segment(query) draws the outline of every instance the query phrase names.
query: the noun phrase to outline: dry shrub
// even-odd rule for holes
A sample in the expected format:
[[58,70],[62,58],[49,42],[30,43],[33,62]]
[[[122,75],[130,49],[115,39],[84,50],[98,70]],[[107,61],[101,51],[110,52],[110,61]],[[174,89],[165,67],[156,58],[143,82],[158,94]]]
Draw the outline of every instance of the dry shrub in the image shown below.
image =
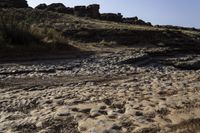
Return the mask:
[[0,41],[7,44],[18,45],[25,45],[39,42],[39,36],[35,35],[31,30],[30,28],[30,24],[26,23],[25,21],[21,22],[23,21],[18,22],[15,14],[9,14],[5,13],[2,9],[2,11],[0,11]]

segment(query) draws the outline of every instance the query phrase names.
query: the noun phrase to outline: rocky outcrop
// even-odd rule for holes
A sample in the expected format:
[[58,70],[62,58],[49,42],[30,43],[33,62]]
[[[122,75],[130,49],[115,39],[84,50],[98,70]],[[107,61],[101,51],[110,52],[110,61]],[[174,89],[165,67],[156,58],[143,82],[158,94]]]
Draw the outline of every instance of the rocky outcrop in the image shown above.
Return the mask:
[[151,26],[153,25],[149,22],[146,22],[140,19],[137,18],[139,17],[131,17],[129,18],[123,18],[123,23],[133,24],[140,25],[146,25]]
[[153,27],[162,28],[170,29],[181,30],[187,30],[196,31],[200,31],[200,30],[193,27],[194,28],[187,27],[183,27],[170,25],[156,25]]
[[94,5],[89,5],[87,8],[87,17],[96,18],[100,18],[100,14],[99,9],[100,9],[100,5],[96,4],[92,4]]
[[54,3],[47,6],[47,8],[48,11],[53,11],[61,13],[65,13],[66,8],[64,4],[60,3]]
[[105,13],[101,14],[101,15],[100,19],[102,20],[111,21],[125,23],[131,24],[140,25],[152,26],[152,24],[148,22],[146,22],[140,19],[138,19],[138,17],[123,18],[123,15],[122,17],[121,13],[116,14],[114,13]]
[[86,6],[75,6],[74,9],[74,15],[80,17],[86,17],[87,15],[87,10]]
[[42,10],[47,9],[47,5],[45,4],[39,4],[39,5],[35,7],[35,9],[39,9]]
[[123,16],[122,17],[121,13],[116,14],[114,13],[103,13],[102,15],[101,13],[101,18],[102,20],[111,21],[118,22],[122,22],[123,18],[122,20]]
[[41,4],[35,7],[35,9],[45,10],[50,11],[58,12],[59,13],[63,13],[70,14],[80,17],[88,17],[98,19],[100,18],[100,14],[99,9],[100,9],[100,5],[96,4],[94,4],[87,6],[75,6],[74,8],[66,7],[61,3],[54,3],[49,5],[43,4]]
[[96,19],[100,18],[100,13],[99,12],[100,6],[97,4],[92,4],[94,5],[90,5],[86,7],[87,6],[75,6],[74,9],[74,15],[80,17],[85,17],[96,18]]
[[138,21],[138,17],[131,17],[127,18],[123,18],[123,23],[127,23],[132,24],[137,21]]
[[76,6],[73,8],[67,7],[61,3],[54,3],[49,5],[43,4],[41,4],[36,7],[36,9],[51,11],[57,12],[59,13],[63,13],[70,14],[74,15],[78,17],[87,17],[91,18],[104,20],[109,21],[125,23],[132,24],[143,25],[152,26],[151,23],[147,23],[144,21],[140,19],[137,18],[139,17],[124,18],[122,14],[120,13],[106,13],[100,14],[99,9],[100,9],[100,5],[96,4],[94,4],[87,6]]
[[37,9],[51,11],[60,13],[73,14],[73,8],[67,7],[65,7],[65,5],[61,3],[54,3],[49,5],[43,4],[41,4],[35,7],[35,9]]
[[151,26],[153,25],[149,22],[146,22],[140,19],[139,20],[134,22],[133,24],[140,25],[144,25]]
[[27,8],[28,6],[27,1],[25,0],[1,0],[0,3],[0,8]]

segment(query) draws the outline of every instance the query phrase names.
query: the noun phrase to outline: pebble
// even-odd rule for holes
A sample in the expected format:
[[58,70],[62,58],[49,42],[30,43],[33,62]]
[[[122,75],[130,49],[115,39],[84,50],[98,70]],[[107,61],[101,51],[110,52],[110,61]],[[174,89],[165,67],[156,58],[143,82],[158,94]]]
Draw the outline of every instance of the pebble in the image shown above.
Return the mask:
[[[45,90],[43,96],[45,100],[40,100],[39,105],[51,107],[43,111],[39,110],[33,106],[32,108],[32,103],[27,100],[22,100],[21,103],[17,101],[13,105],[8,102],[2,102],[2,106],[6,108],[15,110],[15,106],[23,106],[37,111],[34,115],[42,114],[39,116],[44,117],[51,118],[52,112],[54,112],[53,116],[58,116],[55,118],[66,118],[64,117],[73,115],[77,123],[86,118],[90,118],[88,122],[93,126],[85,127],[79,124],[78,129],[81,132],[98,133],[98,128],[92,125],[105,127],[104,133],[114,133],[127,132],[126,127],[121,127],[120,125],[114,124],[110,126],[111,123],[122,120],[123,116],[130,116],[130,119],[136,122],[143,124],[147,124],[147,118],[157,118],[156,115],[160,114],[165,115],[169,113],[169,108],[165,103],[169,99],[172,103],[168,102],[169,106],[173,104],[176,108],[182,108],[187,104],[180,100],[171,100],[171,97],[166,97],[166,99],[158,97],[154,97],[154,100],[144,96],[149,96],[151,91],[151,97],[154,93],[150,85],[152,79],[157,73],[162,74],[168,69],[160,69],[156,70],[153,68],[143,69],[145,68],[138,68],[138,74],[145,73],[139,78],[134,77],[133,83],[126,83],[126,80],[122,85],[121,82],[117,83],[104,82],[101,84],[91,81],[86,81],[79,83],[66,83],[70,93],[65,95],[67,98],[63,101],[62,95],[66,94],[59,92],[59,96],[52,100],[51,97],[55,95],[51,89]],[[134,67],[127,65],[121,65],[119,62],[133,57],[133,55],[124,56],[118,53],[114,53],[114,55],[108,55],[111,57],[99,57],[96,55],[86,58],[81,58],[70,61],[64,61],[58,62],[56,61],[52,64],[45,62],[41,64],[18,65],[2,66],[2,73],[21,71],[32,71],[34,72],[4,76],[0,75],[0,79],[2,82],[7,79],[14,78],[41,77],[46,80],[51,76],[55,76],[54,73],[58,76],[63,76],[68,75],[72,76],[76,75],[80,76],[100,74],[109,79],[114,74],[125,73],[129,73],[129,70],[134,70]],[[67,107],[57,108],[64,105],[76,105],[84,102],[84,104],[88,102],[97,103],[95,108],[91,107],[87,107],[82,109],[78,107],[72,107],[71,110]],[[166,95],[169,91],[155,91],[156,96],[161,95]],[[131,97],[130,102],[133,105],[122,102],[128,99],[121,99],[127,96],[126,95]],[[33,121],[37,128],[43,128],[43,123]],[[145,71],[152,74],[150,78],[146,79]],[[151,103],[153,110],[144,110]],[[149,103],[144,104],[144,101],[141,101],[141,98],[145,98]],[[139,81],[144,81],[144,84],[148,85],[141,89],[142,83]],[[34,98],[39,90],[38,90],[33,93]],[[24,96],[31,94],[27,93],[23,93]],[[165,77],[168,76],[165,74],[161,79]],[[85,89],[80,88],[84,85]],[[157,102],[161,99],[162,103]],[[198,101],[198,95],[195,100]],[[100,105],[96,102],[103,103]],[[127,79],[119,79],[123,81]],[[114,57],[119,56],[119,59]],[[191,80],[194,80],[192,76]],[[112,97],[113,95],[117,97]],[[4,95],[5,99],[7,99]]]
[[118,113],[112,110],[110,110],[106,113],[108,113],[108,117],[112,119],[116,119],[119,115]]
[[101,114],[98,109],[92,109],[90,112],[90,116],[92,117],[96,117],[101,115]]

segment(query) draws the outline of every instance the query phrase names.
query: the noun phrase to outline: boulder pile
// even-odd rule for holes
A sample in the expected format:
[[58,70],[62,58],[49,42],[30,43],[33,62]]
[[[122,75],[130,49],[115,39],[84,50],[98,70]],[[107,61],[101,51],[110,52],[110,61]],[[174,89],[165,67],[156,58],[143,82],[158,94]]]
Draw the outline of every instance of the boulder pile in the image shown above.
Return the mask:
[[37,9],[50,11],[54,11],[54,12],[70,14],[80,17],[86,17],[103,20],[117,22],[126,23],[130,24],[143,25],[152,26],[151,23],[143,21],[143,20],[137,18],[139,17],[124,18],[122,14],[120,13],[104,13],[100,14],[99,9],[100,9],[100,5],[96,4],[94,4],[87,6],[75,6],[74,8],[68,7],[64,7],[66,6],[61,3],[54,3],[49,5],[43,4],[41,4],[34,8],[36,8]]
[[86,6],[75,6],[74,9],[74,15],[80,17],[86,17],[87,15],[87,10]]
[[123,20],[123,23],[135,24],[138,25],[145,25],[149,26],[153,25],[149,22],[146,22],[140,19],[137,18],[139,17],[132,17],[128,18],[123,18],[122,22]]
[[73,14],[73,8],[67,7],[63,4],[61,3],[53,3],[49,5],[43,4],[41,4],[35,7],[35,9],[44,10],[56,12],[60,13]]
[[118,14],[112,13],[104,13],[102,14],[101,15],[101,19],[104,20],[118,22],[122,22],[123,18],[124,17],[120,14],[122,13],[116,13]]
[[[124,18],[122,14],[120,13],[114,14],[116,13],[106,13],[100,14],[99,8],[100,10],[100,5],[96,4],[94,4],[87,6],[76,6],[72,8],[73,7],[66,7],[64,4],[60,3],[53,3],[49,5],[43,4],[39,4],[39,5],[35,7],[35,9],[40,10],[51,11],[60,13],[64,13],[74,15],[80,17],[88,17],[90,18],[103,20],[116,22],[132,24],[142,25],[146,25],[151,26],[151,23],[146,23],[145,21],[141,20],[136,17],[128,18]],[[0,8],[27,8],[28,6],[27,1],[25,0],[0,0]]]
[[28,6],[27,1],[25,0],[0,0],[0,8],[27,8]]
[[100,14],[99,9],[100,9],[100,5],[96,4],[91,5],[87,6],[87,16],[93,18],[100,18]]
[[[88,17],[90,18],[103,20],[117,22],[126,23],[130,24],[143,25],[152,26],[151,23],[143,21],[143,20],[137,18],[137,17],[126,18],[125,19],[121,13],[104,13],[100,14],[99,8],[100,10],[100,5],[96,4],[94,4],[87,6],[76,6],[72,8],[70,7],[66,7],[64,4],[60,3],[53,3],[49,5],[43,4],[39,4],[39,5],[34,8],[38,10],[54,11],[52,12],[64,13],[74,15],[80,17]],[[0,8],[27,8],[28,6],[27,1],[25,0],[0,0]]]
[[50,11],[52,11],[60,13],[72,14],[79,17],[88,17],[97,19],[100,18],[100,14],[99,12],[100,6],[97,4],[95,4],[87,6],[76,6],[73,8],[67,7],[61,3],[54,3],[49,5],[43,4],[41,4],[35,7],[35,9],[45,10]]

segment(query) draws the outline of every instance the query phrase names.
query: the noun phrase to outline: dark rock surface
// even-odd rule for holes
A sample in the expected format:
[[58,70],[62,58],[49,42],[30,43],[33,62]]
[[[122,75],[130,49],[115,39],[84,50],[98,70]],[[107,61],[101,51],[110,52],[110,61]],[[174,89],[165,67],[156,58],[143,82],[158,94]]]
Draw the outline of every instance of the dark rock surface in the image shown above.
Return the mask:
[[123,22],[126,23],[132,24],[136,21],[138,21],[138,17],[130,17],[126,18],[123,18]]
[[86,6],[75,6],[74,9],[74,15],[80,17],[86,17],[87,11],[87,10]]
[[92,4],[94,5],[89,5],[87,8],[87,16],[93,18],[100,18],[100,12],[99,14],[100,5],[96,4]]
[[120,13],[104,13],[100,14],[99,9],[100,9],[100,5],[96,4],[92,4],[87,6],[81,5],[83,6],[75,6],[74,8],[68,7],[67,7],[61,3],[54,3],[49,5],[43,4],[38,5],[35,9],[45,10],[50,11],[54,11],[54,12],[70,14],[74,15],[78,17],[87,17],[91,18],[104,20],[109,21],[125,23],[132,24],[143,25],[152,26],[151,23],[147,23],[144,21],[140,19],[137,18],[139,17],[124,18],[122,14]]
[[1,0],[0,3],[0,8],[27,8],[28,6],[27,1],[25,0]]
[[75,6],[73,10],[74,10],[74,15],[80,17],[88,17],[98,19],[100,18],[100,12],[99,14],[100,5],[96,4],[93,4],[86,7],[87,6]]
[[104,13],[102,14],[101,15],[101,19],[104,20],[118,22],[122,22],[123,15],[122,17],[121,13],[116,14],[114,13]]
[[65,5],[61,3],[54,3],[49,5],[43,4],[41,4],[35,7],[35,9],[37,9],[51,11],[60,13],[73,14],[73,8],[67,7],[65,7]]
[[129,18],[123,18],[123,23],[133,24],[140,25],[146,25],[151,26],[153,25],[149,22],[146,22],[140,19],[137,18],[139,17],[131,17]]
[[61,13],[65,13],[66,9],[65,5],[61,3],[54,3],[47,6],[47,8],[48,11],[53,11]]
[[45,4],[40,4],[34,8],[37,9],[43,10],[47,8],[47,5]]

